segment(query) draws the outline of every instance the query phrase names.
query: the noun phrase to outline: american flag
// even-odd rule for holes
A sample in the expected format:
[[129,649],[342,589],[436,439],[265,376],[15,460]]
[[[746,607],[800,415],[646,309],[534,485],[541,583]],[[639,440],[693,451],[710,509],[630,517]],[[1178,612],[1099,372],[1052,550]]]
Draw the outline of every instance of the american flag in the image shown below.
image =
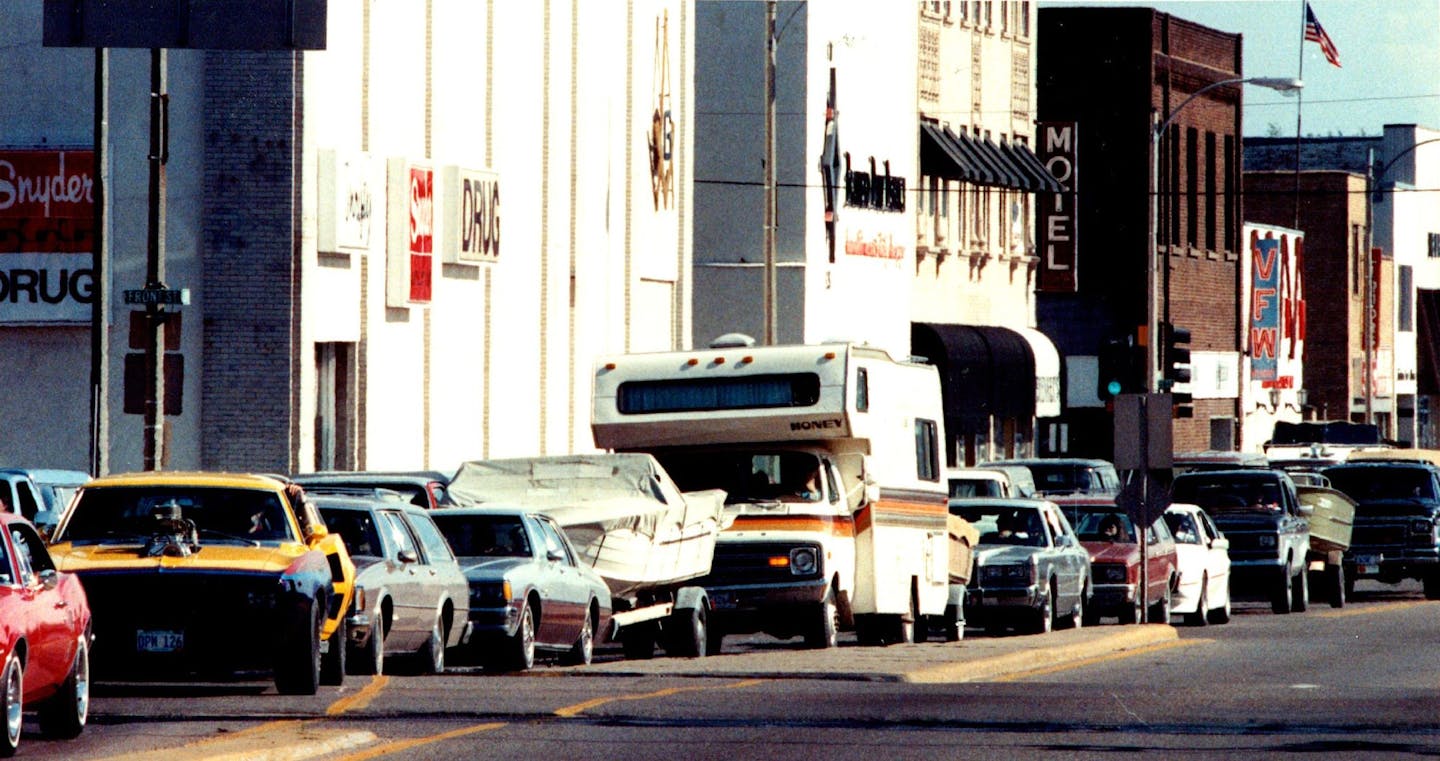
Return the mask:
[[1329,63],[1337,67],[1341,67],[1337,48],[1316,17],[1308,2],[1305,6],[1306,16],[1304,31],[1304,40],[1318,43],[1324,55]]

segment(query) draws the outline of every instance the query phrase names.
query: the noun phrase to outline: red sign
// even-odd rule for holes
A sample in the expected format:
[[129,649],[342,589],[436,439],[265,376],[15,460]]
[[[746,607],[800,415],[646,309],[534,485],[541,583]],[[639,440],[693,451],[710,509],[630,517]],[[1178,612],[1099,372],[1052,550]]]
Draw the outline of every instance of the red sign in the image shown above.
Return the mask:
[[0,251],[7,253],[89,253],[93,250],[94,230],[93,206],[94,202],[93,152],[89,150],[64,151],[48,150],[0,150]]
[[409,301],[427,303],[432,299],[433,245],[433,170],[427,167],[412,167],[409,176],[409,234],[410,282]]
[[1041,258],[1037,274],[1036,290],[1042,292],[1073,292],[1077,291],[1076,193],[1077,189],[1076,166],[1077,149],[1076,145],[1077,131],[1075,122],[1043,122],[1038,124],[1037,156],[1057,182],[1065,188],[1065,192],[1037,194],[1038,239]]

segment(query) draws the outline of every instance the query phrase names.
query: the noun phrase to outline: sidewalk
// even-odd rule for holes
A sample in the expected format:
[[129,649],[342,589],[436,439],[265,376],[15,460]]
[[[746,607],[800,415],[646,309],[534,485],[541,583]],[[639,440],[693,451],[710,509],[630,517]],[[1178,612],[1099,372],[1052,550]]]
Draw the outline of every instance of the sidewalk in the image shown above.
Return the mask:
[[884,647],[862,647],[842,639],[840,647],[826,650],[804,650],[796,639],[788,642],[755,640],[732,653],[728,640],[724,654],[697,659],[658,657],[648,660],[624,660],[617,649],[597,653],[597,661],[588,666],[562,669],[575,675],[616,676],[678,676],[779,679],[823,679],[920,683],[949,683],[992,680],[1032,670],[1053,667],[1131,650],[1171,645],[1179,640],[1177,629],[1168,625],[1099,626],[1039,635],[970,638],[954,643],[932,642]]

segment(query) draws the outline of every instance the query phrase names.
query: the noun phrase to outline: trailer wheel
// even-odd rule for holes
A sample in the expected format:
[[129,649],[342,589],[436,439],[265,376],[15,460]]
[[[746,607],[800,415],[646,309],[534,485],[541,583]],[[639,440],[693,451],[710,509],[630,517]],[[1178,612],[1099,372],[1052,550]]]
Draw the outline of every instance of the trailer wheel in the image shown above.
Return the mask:
[[649,659],[654,658],[657,632],[657,628],[652,622],[646,622],[627,627],[621,635],[622,647],[626,659],[637,660]]
[[708,644],[706,630],[707,613],[703,605],[691,608],[677,609],[665,620],[667,654],[676,657],[705,657]]

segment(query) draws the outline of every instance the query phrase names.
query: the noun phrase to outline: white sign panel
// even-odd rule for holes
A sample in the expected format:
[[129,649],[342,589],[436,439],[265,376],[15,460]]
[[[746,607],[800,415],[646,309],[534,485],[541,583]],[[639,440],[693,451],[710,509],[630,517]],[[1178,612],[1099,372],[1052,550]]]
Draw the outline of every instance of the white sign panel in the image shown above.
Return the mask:
[[441,169],[440,178],[443,223],[440,228],[442,262],[447,263],[477,264],[497,261],[500,253],[500,189],[498,173],[447,165]]
[[338,153],[333,150],[319,150],[318,155],[318,210],[317,249],[327,252],[353,251],[364,253],[370,249],[375,201],[372,188],[374,163],[369,155],[364,153]]

